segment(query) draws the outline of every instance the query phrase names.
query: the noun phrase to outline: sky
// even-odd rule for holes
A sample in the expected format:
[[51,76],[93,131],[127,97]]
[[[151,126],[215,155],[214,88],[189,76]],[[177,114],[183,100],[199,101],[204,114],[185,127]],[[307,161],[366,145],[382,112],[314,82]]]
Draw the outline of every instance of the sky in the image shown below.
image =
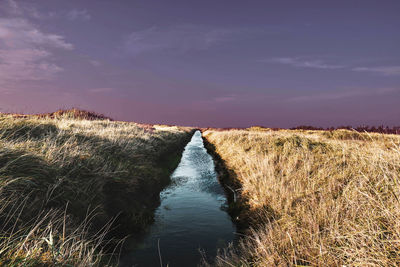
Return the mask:
[[100,112],[117,120],[210,127],[245,127],[256,125],[271,127],[290,127],[305,125],[324,127],[346,125],[400,125],[400,0],[338,0],[334,1],[288,0],[275,1],[191,0],[0,0],[0,112],[36,113],[74,107]]

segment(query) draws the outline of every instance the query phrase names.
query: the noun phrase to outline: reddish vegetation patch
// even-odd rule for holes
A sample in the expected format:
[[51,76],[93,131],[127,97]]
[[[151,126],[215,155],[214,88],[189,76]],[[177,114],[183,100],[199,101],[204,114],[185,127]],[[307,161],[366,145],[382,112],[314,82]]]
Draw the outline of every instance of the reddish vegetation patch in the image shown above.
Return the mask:
[[290,129],[295,130],[299,129],[304,130],[326,130],[331,131],[341,129],[350,130],[354,130],[358,132],[371,132],[389,134],[400,134],[400,126],[392,127],[391,128],[387,126],[386,127],[382,125],[377,127],[373,126],[359,126],[354,128],[351,126],[343,126],[326,128],[322,128],[310,126],[300,126],[292,128]]
[[236,130],[244,130],[248,128],[236,128],[232,127],[222,128],[204,127],[202,128],[198,128],[203,132],[204,132],[208,130],[217,131],[221,131]]
[[63,117],[79,119],[86,120],[108,120],[112,121],[112,119],[104,115],[89,111],[77,109],[73,108],[75,109],[60,110],[56,111],[57,112],[38,114],[9,114],[16,118],[28,118],[32,117],[43,118],[58,118]]
[[142,128],[147,132],[151,132],[150,133],[154,132],[155,129],[152,124],[148,124],[136,123],[136,125]]
[[[400,136],[400,126],[390,127],[386,126],[377,126],[379,127],[371,126],[357,126],[359,127],[346,126],[332,127],[326,128],[310,126],[296,126],[298,127],[288,128],[291,130],[310,130],[331,131],[343,129],[352,131],[363,132],[369,132],[387,134],[399,134]],[[207,128],[200,128],[200,130],[204,132],[205,131],[209,130],[216,131],[239,130],[245,130],[250,128],[213,128],[209,127]],[[253,126],[256,128],[274,130],[272,131],[284,130],[287,128],[269,128],[262,126]]]

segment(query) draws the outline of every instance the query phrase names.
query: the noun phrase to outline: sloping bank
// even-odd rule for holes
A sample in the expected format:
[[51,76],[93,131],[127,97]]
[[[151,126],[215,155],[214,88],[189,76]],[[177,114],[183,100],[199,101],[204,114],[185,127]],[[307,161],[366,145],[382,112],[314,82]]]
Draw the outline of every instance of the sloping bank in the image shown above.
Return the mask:
[[228,250],[217,257],[216,266],[396,266],[400,265],[400,182],[400,136],[353,132],[345,130],[325,131],[282,130],[278,131],[271,131],[267,129],[248,129],[225,131],[208,130],[203,133],[206,146],[216,157],[220,170],[227,170],[221,180],[230,191],[236,190],[236,203],[231,204],[231,213],[244,225],[250,226],[236,247]]
[[169,176],[179,162],[180,156],[186,144],[190,139],[194,131],[190,128],[159,126],[142,126],[134,123],[114,122],[107,120],[83,120],[66,115],[55,119],[34,117],[16,118],[10,115],[0,115],[0,265],[48,266],[59,265],[89,266],[96,265],[105,265],[102,249],[110,238],[117,238],[139,231],[153,220],[153,213],[159,202],[159,193],[169,182]]

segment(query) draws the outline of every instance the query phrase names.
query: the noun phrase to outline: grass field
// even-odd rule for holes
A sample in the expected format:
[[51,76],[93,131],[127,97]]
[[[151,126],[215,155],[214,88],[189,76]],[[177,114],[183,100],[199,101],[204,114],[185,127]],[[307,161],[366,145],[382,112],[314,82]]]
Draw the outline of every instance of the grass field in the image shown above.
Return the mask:
[[0,265],[47,266],[83,266],[106,265],[103,249],[111,237],[119,237],[139,230],[153,220],[153,212],[159,201],[159,193],[169,181],[169,175],[178,163],[180,155],[185,145],[190,139],[192,132],[191,128],[160,126],[145,126],[132,123],[110,121],[101,117],[85,117],[73,111],[57,113],[49,116],[26,116],[0,115]]
[[237,248],[228,250],[220,254],[217,259],[217,266],[400,266],[400,136],[371,133],[360,133],[346,130],[324,131],[290,130],[273,131],[261,128],[224,131],[208,130],[203,133],[209,145],[222,160],[230,175],[231,183],[237,185],[238,196],[236,205],[241,207],[237,220],[249,223],[251,226]]
[[[223,181],[228,191],[236,191],[229,205],[238,223],[249,226],[238,245],[220,253],[216,260],[218,266],[400,266],[400,136],[374,133],[362,133],[346,130],[323,131],[313,130],[272,130],[259,127],[243,130],[208,130],[204,132],[207,148],[218,156],[230,175]],[[119,253],[112,250],[120,237],[140,231],[153,220],[154,210],[159,205],[159,193],[169,182],[169,175],[178,163],[182,150],[191,137],[193,128],[116,122],[97,114],[76,110],[33,116],[0,114],[0,266],[102,266],[115,264],[108,255]]]

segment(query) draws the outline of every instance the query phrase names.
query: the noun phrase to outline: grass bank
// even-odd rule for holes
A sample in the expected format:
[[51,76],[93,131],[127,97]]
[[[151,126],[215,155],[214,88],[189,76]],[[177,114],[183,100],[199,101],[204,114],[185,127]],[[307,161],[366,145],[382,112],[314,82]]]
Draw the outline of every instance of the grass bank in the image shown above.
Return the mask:
[[206,130],[203,135],[208,143],[208,148],[214,150],[229,173],[228,183],[237,192],[236,203],[231,208],[236,211],[237,220],[247,223],[250,227],[237,247],[226,251],[217,257],[216,266],[398,266],[400,262],[400,180],[400,136],[371,133],[359,133],[346,130],[324,131],[290,130],[271,131],[267,129],[253,128],[254,129],[224,131]]
[[133,123],[111,121],[98,116],[77,117],[75,111],[50,114],[49,116],[28,116],[0,115],[0,265],[48,266],[61,265],[82,266],[105,265],[102,249],[111,238],[117,238],[139,231],[153,220],[153,213],[159,202],[159,193],[169,181],[169,175],[179,162],[180,155],[193,132],[192,128],[141,125]]

